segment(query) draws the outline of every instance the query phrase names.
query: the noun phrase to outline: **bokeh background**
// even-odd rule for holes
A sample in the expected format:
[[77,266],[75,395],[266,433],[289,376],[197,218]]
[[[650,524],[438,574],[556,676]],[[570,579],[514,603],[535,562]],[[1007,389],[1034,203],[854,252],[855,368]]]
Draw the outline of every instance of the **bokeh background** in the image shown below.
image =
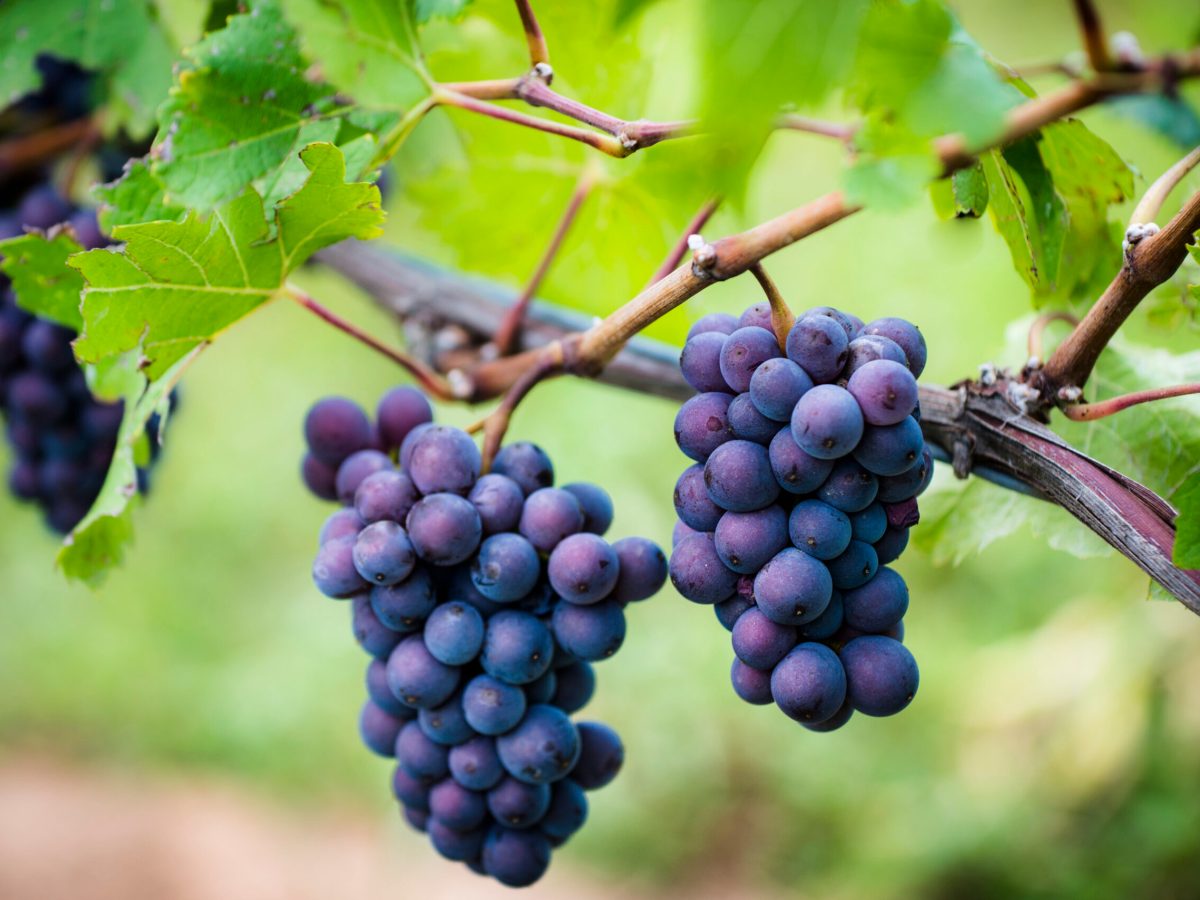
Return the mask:
[[[934,567],[928,546],[913,547],[897,564],[913,590],[906,637],[923,670],[919,696],[906,713],[886,721],[858,718],[834,735],[808,734],[777,712],[740,703],[728,688],[729,640],[710,612],[667,590],[633,610],[623,652],[599,668],[599,693],[584,715],[611,723],[626,740],[627,766],[615,784],[592,796],[592,817],[532,894],[545,897],[1197,897],[1200,889],[1200,622],[1174,603],[1147,601],[1147,581],[1120,556],[1074,558],[1021,529],[955,566]],[[193,368],[129,561],[98,593],[67,584],[51,569],[55,543],[29,510],[0,499],[0,897],[485,897],[509,893],[439,859],[399,822],[388,789],[389,766],[360,747],[356,728],[365,659],[351,639],[347,607],[320,597],[307,574],[324,509],[299,486],[300,421],[313,399],[336,392],[370,405],[398,376],[391,366],[294,308],[278,303],[232,331]],[[899,314],[920,323],[932,348],[925,380],[949,384],[1005,353],[1007,325],[1029,311],[1028,296],[990,222],[939,223],[927,207],[897,214],[865,213],[777,255],[769,269],[795,307],[838,304],[865,318]],[[421,167],[434,160],[541,140],[491,123],[462,139],[439,117],[399,166],[389,239],[403,249],[516,285],[532,267],[583,158],[566,148],[558,174],[490,172],[491,190]],[[540,386],[518,413],[511,434],[547,448],[563,480],[597,480],[615,496],[614,536],[641,533],[670,544],[673,482],[683,463],[671,440],[671,404],[571,379]],[[602,104],[618,89],[604,76],[636,47],[648,98],[621,111],[669,117],[688,97],[684,65],[695,33],[695,3],[665,2],[619,40],[581,26],[575,4],[539,3],[565,86]],[[649,227],[614,203],[596,203],[569,241],[542,295],[598,312],[616,307],[643,282],[686,217]],[[841,167],[838,148],[802,134],[773,137],[740,209],[724,210],[706,231],[720,235],[826,191]],[[997,57],[1013,64],[1059,59],[1078,44],[1068,2],[960,0],[953,4],[968,30]],[[524,51],[507,3],[496,0],[458,31],[443,25],[430,33],[435,71],[446,76],[519,72]],[[1194,0],[1100,3],[1111,27],[1135,30],[1148,51],[1181,46],[1200,26]],[[1176,146],[1103,109],[1085,116],[1136,168],[1142,188],[1180,154]],[[338,311],[391,339],[396,324],[332,273],[312,269],[303,284]],[[708,291],[656,332],[669,339],[702,313],[754,302],[753,285],[736,281]],[[1136,320],[1135,335],[1181,349],[1194,346],[1194,332]],[[446,408],[441,419],[463,425],[475,412]],[[662,181],[667,208],[677,181]],[[955,490],[944,470],[935,489]]]

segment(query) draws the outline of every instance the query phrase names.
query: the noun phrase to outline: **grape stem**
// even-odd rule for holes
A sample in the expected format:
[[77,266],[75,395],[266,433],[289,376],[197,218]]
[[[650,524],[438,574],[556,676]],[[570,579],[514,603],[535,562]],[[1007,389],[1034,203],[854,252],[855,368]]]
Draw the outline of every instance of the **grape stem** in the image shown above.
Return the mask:
[[654,284],[678,267],[687,251],[690,237],[700,231],[713,215],[720,203],[720,197],[708,201],[700,208],[687,225],[683,233],[669,251],[663,261],[647,283],[647,287]]
[[1147,190],[1135,208],[1129,219],[1129,226],[1149,224],[1154,222],[1167,198],[1176,186],[1194,169],[1200,164],[1200,147],[1199,145],[1163,173]]
[[1079,319],[1075,316],[1064,311],[1051,311],[1040,315],[1034,320],[1030,327],[1027,339],[1027,348],[1030,359],[1039,361],[1043,359],[1045,329],[1051,324],[1059,321],[1069,323],[1073,328],[1079,324]]
[[761,263],[755,263],[749,268],[766,295],[770,304],[772,328],[781,350],[785,348],[788,335],[795,321],[795,317],[775,284],[766,272]]
[[516,5],[528,45],[531,65],[535,67],[549,64],[549,52],[545,38],[529,0],[516,0]]
[[588,163],[580,174],[566,208],[561,216],[549,243],[525,287],[505,316],[495,334],[494,343],[497,354],[501,356],[509,355],[516,343],[530,303],[546,276],[584,202],[595,186],[600,173],[595,165]]
[[1074,8],[1089,63],[1096,72],[1103,72],[1112,68],[1104,31],[1099,13],[1092,0],[1074,0]]
[[486,417],[467,429],[470,434],[483,430],[484,438],[482,452],[483,472],[488,472],[505,436],[515,409],[535,385],[548,378],[563,372],[567,345],[561,341],[557,341],[539,350],[533,364],[526,367],[503,396],[495,409]]
[[298,287],[289,284],[285,289],[286,295],[299,305],[327,323],[386,357],[410,373],[426,392],[442,400],[459,399],[449,382],[434,370],[418,360],[402,352],[388,346],[324,306]]
[[1114,397],[1104,401],[1063,405],[1060,410],[1069,419],[1076,421],[1091,421],[1117,413],[1136,405],[1148,402],[1200,393],[1200,384],[1186,384],[1145,390]]

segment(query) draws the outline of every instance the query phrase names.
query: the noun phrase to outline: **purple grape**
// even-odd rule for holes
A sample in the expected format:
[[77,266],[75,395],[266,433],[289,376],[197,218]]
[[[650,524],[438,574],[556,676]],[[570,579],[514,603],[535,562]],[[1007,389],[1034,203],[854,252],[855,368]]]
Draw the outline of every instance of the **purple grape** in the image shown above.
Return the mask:
[[353,504],[356,493],[362,482],[371,475],[381,471],[391,470],[392,466],[391,459],[381,452],[373,449],[367,449],[354,452],[344,460],[338,468],[335,483],[338,499],[344,506]]
[[787,492],[793,494],[806,494],[818,488],[825,480],[833,468],[833,461],[815,458],[801,449],[794,439],[789,428],[783,428],[776,434],[768,448],[768,455],[773,474],[778,484]]
[[729,598],[714,605],[714,611],[719,622],[727,631],[732,632],[738,618],[747,610],[755,606],[751,588],[750,592],[737,591]]
[[720,358],[726,335],[716,332],[703,332],[687,340],[680,355],[680,368],[685,380],[698,392],[727,392],[729,388],[721,374]]
[[797,549],[789,547],[781,551],[766,564],[754,578],[754,596],[757,605],[768,618],[782,625],[799,626],[813,620],[823,612],[830,602],[833,586],[829,571],[823,563]]
[[381,585],[373,587],[370,592],[371,606],[377,617],[388,627],[399,632],[410,632],[416,630],[432,611],[437,602],[432,581],[428,573],[422,568],[417,568],[405,581],[392,585]]
[[916,380],[910,371],[901,363],[881,359],[865,364],[851,375],[846,389],[858,401],[865,421],[870,425],[885,426],[894,425],[908,418],[917,406],[918,389]]
[[830,306],[818,306],[805,311],[799,317],[803,318],[810,316],[823,316],[835,320],[844,330],[848,340],[852,340],[858,336],[862,329],[864,323],[858,317]]
[[720,369],[722,376],[731,389],[737,392],[745,392],[749,390],[750,382],[755,370],[766,360],[782,356],[778,342],[773,332],[768,329],[756,326],[740,327],[727,337],[723,345],[720,357]]
[[354,564],[362,578],[371,584],[390,585],[399,583],[411,574],[417,562],[412,544],[403,528],[394,521],[378,521],[367,526],[358,534],[353,551]]
[[880,567],[870,581],[858,588],[846,592],[844,596],[844,620],[846,625],[867,634],[881,634],[896,626],[906,613],[909,603],[909,591],[903,579],[896,571],[886,567]]
[[472,563],[471,577],[476,589],[487,598],[498,603],[506,603],[518,600],[527,595],[535,586],[541,571],[541,561],[535,548],[524,536],[508,532],[488,536],[482,543]]
[[529,886],[541,878],[548,867],[551,853],[551,845],[545,836],[536,831],[518,831],[505,828],[493,828],[484,840],[481,863],[483,871],[504,885],[516,888]]
[[722,562],[732,571],[742,574],[754,574],[788,543],[788,517],[783,508],[776,504],[753,512],[726,512],[717,524],[714,535],[715,549]]
[[722,509],[738,512],[748,512],[766,507],[775,501],[780,489],[773,472],[767,450],[758,444],[742,440],[733,440],[719,446],[705,463],[704,474],[705,487],[712,501]]
[[420,390],[410,386],[399,386],[388,391],[380,401],[377,410],[377,419],[379,434],[384,446],[389,449],[398,448],[410,432],[419,425],[433,422],[433,412],[428,400]]
[[878,566],[878,559],[872,545],[856,540],[851,540],[847,550],[841,555],[827,563],[829,573],[832,578],[833,586],[839,590],[846,591],[859,587],[868,582],[876,573]]
[[386,659],[401,639],[401,634],[390,629],[377,618],[370,605],[367,595],[361,594],[355,596],[352,601],[352,630],[357,643],[367,653],[376,659]]
[[428,818],[427,827],[431,842],[436,852],[447,860],[469,862],[480,856],[487,833],[485,827],[478,827],[467,830],[455,830],[436,817]]
[[712,604],[725,600],[733,593],[737,585],[737,574],[726,567],[717,552],[713,535],[701,532],[686,538],[675,547],[669,563],[669,575],[673,585],[682,596],[695,603]]
[[685,402],[676,415],[674,429],[676,442],[682,452],[690,458],[702,463],[721,445],[733,438],[732,429],[727,416],[732,397],[726,393],[709,392],[696,395]]
[[436,606],[427,619],[423,632],[425,644],[435,659],[447,665],[465,665],[474,659],[482,649],[485,626],[482,616],[475,608],[461,601],[452,601]]
[[364,523],[372,523],[387,520],[403,523],[420,496],[408,475],[391,469],[373,472],[361,481],[355,493],[353,506]]
[[611,545],[618,559],[618,577],[610,599],[621,604],[643,601],[652,597],[661,589],[667,579],[668,562],[661,548],[654,542],[642,537],[631,536],[616,541]]
[[919,673],[914,657],[899,641],[883,636],[863,636],[850,641],[841,650],[841,658],[846,674],[848,699],[856,710],[870,716],[888,716],[899,712],[909,705],[916,693],[919,683]]
[[613,729],[602,723],[593,721],[583,721],[576,724],[579,737],[580,750],[579,757],[570,777],[586,791],[602,788],[615,779],[624,762],[624,747],[618,735]]
[[835,464],[832,471],[817,493],[817,497],[824,502],[848,514],[866,509],[875,500],[878,493],[878,478],[852,459],[842,459]]
[[819,723],[801,722],[801,725],[811,732],[826,733],[834,731],[844,726],[853,715],[854,709],[851,703],[847,700],[829,719]]
[[[429,810],[429,786],[422,781],[408,774],[401,766],[397,765],[393,771],[392,786],[393,793],[398,801],[409,811],[428,814]],[[423,826],[413,824],[420,830]]]
[[449,752],[448,748],[430,739],[422,730],[417,722],[409,721],[399,732],[395,745],[395,754],[398,764],[412,777],[431,784],[444,778],[449,773],[448,760]]
[[548,578],[555,591],[567,602],[582,604],[596,603],[611,593],[619,576],[619,561],[613,548],[599,536],[586,532],[565,537],[550,554],[547,565]]
[[783,712],[791,718],[802,723],[818,724],[833,717],[845,701],[847,692],[847,675],[837,655],[822,643],[806,642],[795,647],[773,670],[771,678],[771,692],[776,703]]
[[933,468],[933,458],[927,446],[922,452],[920,462],[898,475],[880,477],[879,482],[878,500],[883,503],[899,503],[919,495],[928,485],[932,478]]
[[537,679],[523,687],[528,705],[550,703],[555,692],[557,683],[557,677],[554,669],[550,669]]
[[772,319],[772,312],[770,304],[764,301],[752,305],[746,308],[738,318],[738,328],[756,326],[769,330],[773,330]]
[[459,744],[475,736],[476,732],[466,720],[461,692],[457,692],[447,701],[438,707],[419,710],[418,723],[424,734],[432,740],[447,747]]
[[527,496],[519,523],[519,531],[540,553],[550,553],[565,537],[583,531],[584,519],[582,508],[573,494],[559,488],[540,488]]
[[72,211],[69,202],[48,182],[33,188],[24,195],[18,208],[18,218],[26,227],[45,230],[68,219]]
[[556,678],[555,691],[551,700],[552,704],[569,714],[582,709],[592,698],[595,688],[595,675],[592,666],[586,662],[574,662],[556,670]]
[[54,382],[41,373],[26,371],[15,376],[9,383],[6,395],[9,415],[14,415],[26,421],[33,427],[43,427],[51,425],[60,420],[68,410],[68,400]]
[[359,574],[354,564],[353,553],[356,539],[352,535],[327,541],[319,549],[311,571],[314,582],[320,591],[327,596],[340,599],[345,598],[364,590],[368,587]]
[[548,810],[539,825],[539,830],[557,846],[566,841],[582,827],[588,817],[588,801],[582,788],[573,780],[568,778],[557,782],[551,787],[551,802]]
[[682,522],[695,531],[713,531],[724,511],[715,504],[709,496],[704,481],[704,467],[699,464],[694,464],[683,471],[676,483],[673,499],[676,512]]
[[744,663],[741,659],[734,658],[731,668],[731,680],[733,688],[738,697],[749,704],[762,705],[770,704],[773,700],[770,687],[771,681],[771,671],[755,669]]
[[779,429],[779,424],[764,416],[753,404],[749,393],[743,393],[736,396],[729,405],[727,416],[734,438],[752,441],[767,447]]
[[834,637],[843,626],[844,616],[843,596],[836,588],[832,593],[830,602],[821,615],[798,628],[798,635],[801,640],[817,641],[826,641]]
[[365,412],[351,400],[340,397],[331,397],[318,401],[308,412],[304,426],[304,434],[311,453],[325,464],[336,468],[352,454],[369,446],[371,434],[370,424]]
[[760,670],[770,670],[795,646],[797,637],[796,628],[779,624],[771,620],[759,608],[755,607],[746,610],[737,620],[732,631],[732,643],[735,655],[746,664]]
[[506,476],[494,473],[489,473],[481,477],[475,484],[468,495],[468,499],[479,513],[485,535],[516,530],[525,499],[524,492],[516,482]]
[[401,469],[407,471],[410,465],[412,453],[417,442],[424,433],[434,427],[433,422],[416,425],[403,439],[398,450],[397,457]]
[[483,794],[465,789],[452,779],[447,778],[432,787],[429,796],[430,813],[433,818],[448,828],[458,831],[468,831],[482,824],[488,813]]
[[76,365],[71,343],[75,336],[75,331],[44,319],[36,319],[25,329],[22,339],[22,351],[33,369],[52,376],[66,371]]
[[498,735],[510,730],[520,722],[526,711],[526,699],[524,691],[520,687],[510,684],[488,675],[478,675],[468,683],[463,693],[463,708],[466,720],[474,730],[484,735]]
[[506,770],[517,780],[533,784],[554,782],[566,777],[579,759],[580,751],[580,738],[575,726],[564,712],[550,705],[538,704],[529,707],[524,717],[516,728],[496,738],[497,751]]
[[414,440],[406,470],[417,489],[423,494],[447,493],[465,496],[479,477],[482,463],[480,451],[472,438],[462,430],[447,426],[435,425],[425,430]]
[[586,606],[562,603],[555,608],[551,617],[551,625],[555,642],[574,659],[589,662],[598,662],[615,654],[623,643],[626,631],[626,621],[621,606],[609,600]]
[[687,341],[700,334],[711,332],[726,335],[730,334],[738,328],[738,322],[737,318],[727,313],[711,313],[702,317],[693,324],[687,334]]
[[927,350],[924,338],[918,327],[903,319],[894,317],[885,317],[867,324],[864,328],[864,333],[879,335],[890,339],[900,346],[906,357],[910,369],[914,377],[919,377],[925,368],[927,357]]
[[811,378],[799,365],[784,356],[763,362],[753,374],[749,388],[749,395],[754,405],[761,414],[770,420],[781,423],[789,423],[794,408],[800,397],[814,386]]
[[480,545],[482,526],[479,515],[469,501],[453,493],[434,493],[426,496],[414,505],[407,518],[408,535],[417,555],[424,560],[438,566],[451,566],[468,559]]
[[519,485],[527,496],[543,488],[550,488],[554,482],[554,469],[549,457],[540,447],[529,442],[514,442],[501,448],[492,464],[492,472],[510,477]]
[[106,246],[109,242],[107,238],[101,231],[95,210],[77,210],[68,220],[76,240],[84,250],[98,249]]
[[802,396],[796,405],[791,420],[791,433],[796,443],[809,455],[822,459],[837,459],[850,453],[858,443],[863,433],[864,421],[857,401],[843,388],[829,384],[819,384]]
[[488,736],[480,735],[450,749],[448,758],[449,770],[453,778],[464,787],[471,790],[486,791],[495,786],[505,774],[496,751],[494,739]]
[[306,453],[302,460],[301,471],[302,481],[311,493],[319,499],[332,501],[337,499],[336,483],[336,469],[322,462],[310,453]]
[[484,596],[475,585],[472,578],[472,563],[464,563],[449,569],[435,570],[438,577],[438,588],[440,595],[462,601],[475,608],[485,619],[505,608],[504,604],[497,603]]
[[381,756],[390,757],[394,755],[396,739],[405,722],[375,705],[368,699],[362,708],[359,721],[360,735],[364,744],[373,752]]
[[789,536],[793,545],[807,554],[823,561],[833,559],[845,551],[852,537],[851,521],[845,513],[820,500],[810,499],[801,501],[793,508],[788,521]]
[[613,504],[610,495],[597,485],[588,483],[574,483],[565,485],[561,488],[575,496],[579,503],[584,516],[583,530],[597,535],[603,535],[611,525],[614,514]]
[[896,425],[882,426],[868,426],[859,445],[854,452],[854,458],[865,468],[878,476],[897,476],[919,465],[925,445],[921,428],[914,418],[908,417]]
[[379,659],[372,659],[367,667],[365,680],[368,696],[374,704],[395,717],[407,721],[415,719],[417,715],[417,710],[408,707],[392,694],[386,679],[386,663]]
[[682,521],[677,521],[673,527],[672,534],[672,548],[676,546],[684,539],[694,534],[701,533],[690,527]]
[[835,319],[820,315],[805,315],[795,321],[786,339],[786,356],[801,367],[814,383],[819,384],[832,382],[838,377],[847,360],[849,340],[843,327]]
[[550,786],[545,783],[533,783],[519,780],[510,776],[506,776],[488,792],[486,801],[488,809],[498,822],[515,829],[527,829],[537,824],[548,810],[551,794]]
[[387,663],[387,680],[392,692],[407,705],[420,709],[430,709],[440,706],[450,698],[459,682],[459,669],[440,662],[430,654],[420,635],[412,635],[403,639],[392,652]]
[[887,360],[901,364],[907,368],[907,359],[902,349],[892,340],[881,335],[865,335],[856,338],[850,342],[848,359],[844,371],[844,376],[849,377],[866,364],[878,360]]
[[533,615],[515,610],[505,610],[492,616],[488,621],[480,659],[485,672],[497,679],[513,685],[527,684],[537,679],[550,667],[553,653],[553,639],[545,624]]
[[876,551],[879,565],[887,565],[899,558],[907,546],[909,535],[909,529],[888,527],[881,538],[872,544]]
[[875,502],[865,509],[849,515],[852,531],[852,538],[872,544],[882,538],[888,526],[887,516],[882,504]]

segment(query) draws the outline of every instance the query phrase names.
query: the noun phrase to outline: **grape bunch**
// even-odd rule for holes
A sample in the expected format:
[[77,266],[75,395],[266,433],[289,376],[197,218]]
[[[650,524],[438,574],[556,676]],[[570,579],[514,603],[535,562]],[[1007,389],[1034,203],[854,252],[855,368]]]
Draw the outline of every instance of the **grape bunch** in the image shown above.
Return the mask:
[[673,498],[678,517],[670,566],[670,579],[685,599],[714,606],[718,621],[731,632],[734,652],[731,679],[737,696],[752,704],[776,703],[784,713],[812,731],[832,731],[844,725],[856,710],[875,717],[896,714],[911,702],[919,684],[916,662],[902,642],[909,597],[904,579],[888,565],[900,556],[918,519],[917,498],[932,479],[933,461],[920,429],[917,380],[926,363],[926,342],[915,325],[894,317],[868,323],[828,306],[810,310],[795,320],[782,345],[774,330],[768,304],[753,305],[738,318],[723,313],[706,316],[693,325],[681,355],[682,374],[698,393],[683,404],[674,422],[677,445],[693,462],[678,479]]
[[320,400],[307,415],[302,479],[315,496],[342,504],[323,525],[312,578],[329,597],[350,600],[353,636],[371,658],[366,674],[367,700],[359,717],[362,740],[373,752],[397,759],[391,786],[409,824],[428,834],[437,853],[510,886],[529,886],[546,871],[552,851],[583,825],[589,808],[586,793],[613,780],[623,761],[623,745],[614,731],[603,724],[569,718],[589,701],[596,685],[592,664],[613,656],[626,633],[625,605],[652,597],[666,581],[668,562],[659,547],[645,538],[602,539],[614,516],[611,500],[602,488],[582,482],[555,487],[552,460],[534,444],[523,442],[502,446],[488,474],[481,474],[481,455],[473,439],[460,429],[433,424],[430,404],[418,390],[398,386],[381,399],[375,424],[354,402],[337,397]]

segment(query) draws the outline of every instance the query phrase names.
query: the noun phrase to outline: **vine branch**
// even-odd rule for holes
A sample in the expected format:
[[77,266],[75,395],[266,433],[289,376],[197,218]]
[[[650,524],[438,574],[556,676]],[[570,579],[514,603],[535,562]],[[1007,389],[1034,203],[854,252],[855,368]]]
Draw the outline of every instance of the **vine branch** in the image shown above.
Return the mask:
[[549,64],[549,53],[545,38],[529,0],[516,0],[516,5],[528,45],[531,65],[535,67]]
[[679,266],[688,249],[690,237],[694,234],[698,234],[711,217],[720,203],[720,199],[714,199],[707,202],[700,208],[687,225],[683,233],[670,250],[659,267],[651,277],[647,286],[653,285]]
[[1083,40],[1085,50],[1090,64],[1095,71],[1102,72],[1112,68],[1106,39],[1099,14],[1092,0],[1072,0]]

